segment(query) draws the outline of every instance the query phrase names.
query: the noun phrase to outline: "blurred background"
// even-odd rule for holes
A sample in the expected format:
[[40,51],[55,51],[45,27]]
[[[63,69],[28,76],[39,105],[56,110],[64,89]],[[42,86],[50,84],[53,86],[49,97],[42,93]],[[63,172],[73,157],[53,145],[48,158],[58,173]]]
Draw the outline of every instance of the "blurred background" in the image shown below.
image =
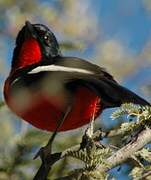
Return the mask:
[[[122,84],[140,95],[151,102],[151,12],[151,0],[129,0],[125,1],[117,0],[99,0],[78,0],[74,1],[70,0],[32,0],[28,1],[24,0],[0,0],[0,83],[1,87],[0,122],[0,180],[15,179],[13,180],[27,179],[31,179],[34,175],[41,161],[32,159],[34,155],[41,146],[45,144],[49,137],[50,133],[39,130],[27,124],[11,113],[7,107],[3,103],[3,87],[4,81],[8,75],[10,68],[12,55],[15,44],[15,40],[17,33],[24,24],[25,20],[29,20],[33,23],[41,23],[47,25],[53,31],[61,45],[62,53],[65,55],[76,56],[80,57],[104,67]],[[59,151],[76,144],[80,142],[82,134],[85,128],[86,127],[73,131],[59,134],[54,144],[53,151]],[[50,173],[51,180],[58,176],[64,176],[69,170],[81,167],[75,160],[64,159],[55,165]],[[112,110],[106,110],[97,122],[97,129],[101,126],[104,130],[119,126],[122,121],[112,121],[110,117]],[[130,179],[129,172],[131,165],[124,164],[120,169],[117,167],[109,173],[118,179]],[[117,145],[121,143],[119,139],[110,139],[110,143]]]

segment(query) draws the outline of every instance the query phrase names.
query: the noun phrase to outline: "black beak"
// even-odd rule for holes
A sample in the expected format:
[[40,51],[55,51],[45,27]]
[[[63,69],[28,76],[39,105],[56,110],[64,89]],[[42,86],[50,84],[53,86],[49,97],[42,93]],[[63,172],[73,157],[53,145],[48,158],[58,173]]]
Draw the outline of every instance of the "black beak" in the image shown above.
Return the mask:
[[36,38],[36,33],[34,29],[32,24],[28,21],[26,21],[25,24],[25,37],[26,39],[31,38]]

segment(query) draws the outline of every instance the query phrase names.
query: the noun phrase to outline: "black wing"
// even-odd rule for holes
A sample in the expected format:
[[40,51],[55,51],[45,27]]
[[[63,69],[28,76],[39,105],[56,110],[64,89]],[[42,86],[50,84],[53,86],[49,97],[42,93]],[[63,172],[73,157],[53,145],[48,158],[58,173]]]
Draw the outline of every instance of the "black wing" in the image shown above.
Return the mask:
[[126,88],[118,84],[114,79],[112,75],[105,71],[105,69],[98,66],[82,59],[77,58],[73,57],[67,57],[63,58],[62,56],[61,60],[59,59],[56,60],[55,64],[65,66],[79,68],[85,69],[91,71],[89,72],[93,72],[93,74],[86,74],[81,76],[83,77],[79,77],[82,75],[74,75],[76,76],[75,80],[74,78],[72,84],[76,83],[87,86],[89,88],[95,91],[103,100],[104,104],[104,108],[109,107],[115,107],[119,106],[123,103],[130,102],[137,104],[144,105],[150,105],[150,103],[145,100]]
[[[44,79],[42,78],[48,76],[48,83],[50,79],[50,83],[49,85],[51,89],[51,81],[53,78],[58,82],[63,84],[61,85],[68,85],[66,86],[75,88],[79,86],[85,86],[94,91],[95,91],[98,96],[100,96],[103,102],[103,106],[104,108],[111,107],[117,107],[121,105],[122,103],[131,102],[137,104],[146,105],[150,105],[148,102],[131,91],[123,87],[116,82],[113,77],[102,68],[96,65],[82,59],[73,57],[59,57],[54,59],[53,64],[52,63],[51,65],[49,61],[44,61],[39,64],[38,65],[33,67],[33,66],[29,67],[24,73],[22,72],[21,80],[23,80],[25,86],[36,85],[36,81],[38,84],[39,80],[40,79]],[[14,85],[18,83],[19,85],[20,80],[15,82]]]

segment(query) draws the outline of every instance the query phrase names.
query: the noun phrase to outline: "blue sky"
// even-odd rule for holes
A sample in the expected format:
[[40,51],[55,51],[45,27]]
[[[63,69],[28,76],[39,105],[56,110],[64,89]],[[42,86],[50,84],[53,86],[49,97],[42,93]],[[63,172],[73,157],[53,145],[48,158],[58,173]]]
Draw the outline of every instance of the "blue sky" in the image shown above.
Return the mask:
[[124,43],[135,52],[137,52],[141,50],[144,44],[148,39],[151,33],[151,14],[148,13],[144,7],[142,1],[140,0],[128,0],[124,1],[118,0],[102,0],[98,1],[93,1],[93,6],[94,6],[97,13],[100,18],[100,23],[102,30],[103,28],[104,37],[107,38],[116,37],[120,39]]
[[[95,1],[91,1],[98,16],[100,28],[102,29],[103,33],[103,38],[106,39],[110,39],[114,38],[120,40],[125,47],[128,48],[130,53],[135,54],[139,54],[142,52],[145,45],[150,39],[151,37],[151,12],[147,11],[143,3],[143,0],[128,0],[124,1],[118,0],[99,0],[101,1],[93,0]],[[128,86],[137,91],[137,85],[139,85],[145,81],[145,80],[149,80],[149,79],[151,72],[151,63],[150,66],[141,69],[137,73],[125,80],[124,84]],[[136,84],[132,83],[135,81]]]

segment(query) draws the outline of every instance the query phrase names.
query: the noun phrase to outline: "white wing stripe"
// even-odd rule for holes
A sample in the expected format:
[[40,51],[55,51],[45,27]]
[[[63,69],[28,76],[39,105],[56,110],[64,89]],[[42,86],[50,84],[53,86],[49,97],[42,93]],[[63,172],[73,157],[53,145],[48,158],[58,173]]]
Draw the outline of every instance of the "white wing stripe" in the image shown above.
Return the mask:
[[27,73],[29,74],[33,74],[45,71],[58,71],[62,72],[60,71],[65,72],[77,72],[87,74],[95,74],[92,72],[84,69],[76,68],[69,67],[54,65],[49,65],[45,66],[41,66],[37,67],[31,71]]

